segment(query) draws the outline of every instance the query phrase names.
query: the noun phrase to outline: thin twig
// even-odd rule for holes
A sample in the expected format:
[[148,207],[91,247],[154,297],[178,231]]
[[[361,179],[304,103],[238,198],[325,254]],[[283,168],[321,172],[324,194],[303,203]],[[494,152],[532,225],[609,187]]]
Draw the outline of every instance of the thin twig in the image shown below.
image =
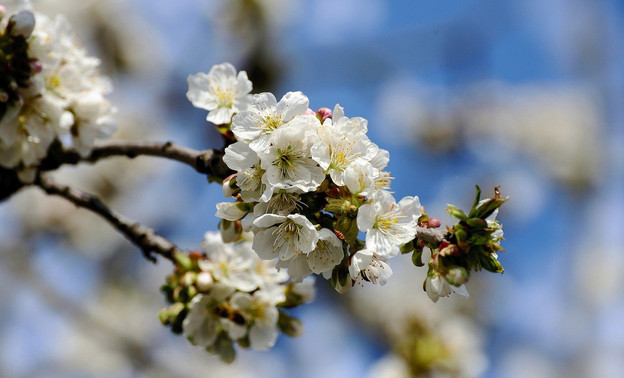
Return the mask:
[[43,189],[46,193],[59,196],[71,202],[77,206],[89,210],[105,219],[128,239],[142,250],[145,257],[152,262],[156,262],[153,252],[175,263],[174,253],[180,252],[177,246],[165,238],[157,234],[153,229],[132,221],[112,211],[97,197],[70,187],[57,184],[50,178],[45,175],[39,175],[35,182],[36,185]]

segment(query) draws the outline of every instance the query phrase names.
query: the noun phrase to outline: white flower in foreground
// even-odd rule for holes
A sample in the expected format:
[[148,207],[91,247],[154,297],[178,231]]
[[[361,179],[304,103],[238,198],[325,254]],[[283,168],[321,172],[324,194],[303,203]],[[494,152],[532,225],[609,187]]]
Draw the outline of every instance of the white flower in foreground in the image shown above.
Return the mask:
[[373,194],[376,188],[374,177],[375,177],[376,171],[374,167],[369,162],[359,159],[344,170],[344,183],[352,194],[363,196],[369,196]]
[[376,192],[372,197],[372,203],[363,205],[359,208],[357,216],[357,224],[360,231],[366,232],[366,247],[378,256],[382,258],[388,258],[398,254],[400,245],[412,240],[415,236],[417,224],[417,220],[420,215],[420,203],[418,197],[405,197],[397,204],[394,198],[390,193],[381,190]]
[[316,140],[316,133],[310,122],[316,119],[312,116],[301,117],[291,125],[279,129],[271,135],[269,148],[260,153],[261,166],[265,173],[262,179],[267,187],[261,199],[264,203],[270,199],[275,189],[297,188],[303,192],[308,192],[316,189],[326,177],[323,170],[309,155],[310,148]]
[[247,202],[255,202],[259,200],[263,190],[262,177],[264,173],[260,166],[260,161],[257,153],[250,148],[249,145],[243,142],[236,142],[226,148],[223,160],[229,168],[237,172],[236,180],[236,184],[241,190],[241,198]]
[[187,98],[195,107],[204,109],[209,111],[206,120],[218,125],[230,123],[233,115],[247,109],[251,101],[251,96],[252,84],[245,71],[240,71],[237,76],[236,70],[232,64],[228,63],[222,63],[212,67],[209,73],[198,73],[194,75],[190,75],[187,80],[189,87],[187,94]]
[[389,265],[381,258],[367,248],[365,248],[355,253],[351,258],[349,268],[349,272],[352,279],[355,280],[364,279],[376,285],[382,286],[386,284],[389,278],[392,276],[393,272]]
[[312,272],[318,274],[324,273],[330,271],[341,262],[344,256],[342,241],[329,229],[324,228],[319,231],[319,239],[315,247],[315,249],[306,255],[307,264]]
[[344,109],[338,104],[334,107],[332,119],[332,127],[342,133],[353,135],[366,134],[368,121],[364,118],[358,117],[349,118],[344,115]]
[[289,260],[300,254],[306,254],[310,252],[314,249],[319,238],[319,233],[312,224],[305,216],[297,214],[290,214],[286,216],[270,214],[266,214],[259,217],[254,221],[254,225],[264,229],[255,233],[253,244],[253,249],[261,259],[269,260],[277,257],[281,260]]
[[249,142],[250,147],[255,151],[260,152],[268,148],[269,144],[269,140],[273,132],[289,122],[296,117],[303,114],[307,111],[309,102],[308,98],[300,92],[287,92],[278,103],[274,95],[270,93],[266,92],[254,95],[251,108],[247,111],[241,112],[233,117],[231,129],[238,140]]
[[435,303],[441,297],[445,297],[449,296],[453,292],[454,292],[467,298],[470,297],[464,285],[456,286],[450,284],[444,277],[437,273],[434,273],[433,276],[428,276],[425,281],[425,290],[430,299]]
[[330,127],[323,126],[319,130],[318,134],[320,140],[311,147],[311,156],[325,171],[329,173],[334,183],[340,186],[344,185],[344,171],[353,163],[359,159],[369,160],[377,154],[378,147],[367,138],[365,134],[358,134],[342,133]]

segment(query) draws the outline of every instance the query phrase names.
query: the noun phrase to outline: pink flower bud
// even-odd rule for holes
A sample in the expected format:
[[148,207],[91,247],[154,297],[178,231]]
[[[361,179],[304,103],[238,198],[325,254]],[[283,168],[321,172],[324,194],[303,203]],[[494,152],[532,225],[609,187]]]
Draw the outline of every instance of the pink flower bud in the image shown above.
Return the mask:
[[326,107],[321,107],[323,108],[319,108],[316,112],[316,115],[322,123],[323,122],[328,118],[332,118],[332,110]]
[[429,220],[427,222],[427,227],[430,228],[437,228],[441,226],[441,222],[436,218],[429,218]]
[[308,108],[304,113],[304,115],[314,115],[315,113],[312,109]]

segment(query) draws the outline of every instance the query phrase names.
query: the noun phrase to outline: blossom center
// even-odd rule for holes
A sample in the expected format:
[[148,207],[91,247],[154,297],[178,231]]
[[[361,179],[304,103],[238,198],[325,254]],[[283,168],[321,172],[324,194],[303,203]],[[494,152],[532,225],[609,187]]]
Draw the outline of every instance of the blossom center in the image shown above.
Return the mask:
[[292,171],[297,163],[302,159],[303,159],[304,155],[302,151],[295,150],[290,144],[286,147],[281,149],[279,147],[277,150],[277,154],[272,164],[277,168],[281,178],[283,179],[285,178],[292,179]]

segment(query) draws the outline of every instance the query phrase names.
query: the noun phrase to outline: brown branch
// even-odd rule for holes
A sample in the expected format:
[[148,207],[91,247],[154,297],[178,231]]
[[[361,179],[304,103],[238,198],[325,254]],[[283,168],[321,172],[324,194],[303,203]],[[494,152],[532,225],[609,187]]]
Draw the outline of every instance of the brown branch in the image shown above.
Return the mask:
[[177,246],[165,238],[159,235],[152,229],[130,220],[121,215],[117,214],[111,210],[97,197],[70,187],[57,184],[50,178],[44,175],[39,175],[34,184],[43,189],[47,194],[60,196],[71,202],[77,206],[91,211],[107,220],[112,226],[118,230],[129,240],[143,250],[143,255],[152,262],[156,262],[153,252],[169,260],[175,264],[175,254],[181,252]]
[[421,239],[428,243],[439,244],[445,237],[447,233],[446,229],[417,227],[416,238]]
[[85,157],[80,156],[76,151],[64,149],[59,145],[51,147],[48,157],[41,164],[40,171],[46,171],[53,170],[64,164],[77,164],[81,162],[96,162],[107,157],[122,156],[133,158],[140,156],[148,156],[161,157],[180,162],[194,168],[197,172],[217,178],[223,179],[232,173],[222,160],[224,150],[199,150],[177,145],[171,142],[141,142],[119,141],[109,141],[95,146],[89,155]]
[[[148,142],[110,141],[102,144],[96,145],[88,156],[82,157],[76,150],[65,149],[59,141],[55,141],[49,148],[48,154],[38,167],[39,172],[52,171],[65,164],[74,165],[83,162],[89,162],[93,163],[105,158],[117,156],[124,156],[130,158],[134,158],[138,156],[150,156],[166,158],[180,162],[189,166],[212,179],[221,180],[233,173],[222,160],[223,154],[223,149],[219,150],[213,149],[201,151],[177,145],[171,142]],[[0,201],[6,200],[26,185],[19,180],[15,169],[7,169],[0,166]]]

